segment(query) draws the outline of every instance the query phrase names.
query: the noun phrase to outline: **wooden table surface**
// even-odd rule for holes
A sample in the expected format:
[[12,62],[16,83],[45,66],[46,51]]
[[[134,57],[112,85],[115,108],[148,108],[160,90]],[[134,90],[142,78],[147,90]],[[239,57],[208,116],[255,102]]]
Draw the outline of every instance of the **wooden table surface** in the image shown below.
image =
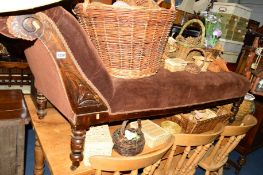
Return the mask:
[[82,161],[80,165],[75,171],[70,171],[71,161],[69,156],[71,151],[70,148],[71,130],[69,122],[67,122],[65,118],[61,116],[61,115],[56,109],[52,108],[47,108],[47,114],[44,119],[39,120],[36,111],[35,107],[32,100],[30,96],[25,96],[25,98],[31,118],[35,133],[37,136],[44,154],[44,156],[47,161],[50,170],[53,175],[68,175],[70,174],[79,175],[84,173],[88,175],[94,171],[89,167],[84,166]]
[[[91,167],[84,166],[82,161],[80,165],[75,171],[70,171],[71,161],[69,157],[71,150],[70,151],[71,128],[69,122],[54,108],[47,108],[47,114],[44,119],[39,120],[36,113],[36,109],[30,96],[26,94],[25,98],[31,118],[33,127],[35,132],[37,136],[42,149],[43,153],[39,153],[35,147],[35,155],[44,154],[44,156],[47,161],[50,170],[53,175],[84,175],[89,175],[95,172]],[[140,154],[145,154],[161,148],[163,145],[151,149],[145,145],[143,152]],[[109,126],[111,134],[116,128],[120,127],[120,125]],[[114,150],[111,156],[120,156]],[[35,157],[35,161],[38,160],[42,161],[42,157]],[[181,153],[184,149],[177,149],[177,154]],[[38,167],[34,166],[36,171],[36,168],[42,168],[42,165],[38,165]],[[162,119],[155,121],[158,123],[164,119]],[[34,173],[38,175],[43,174],[40,170],[41,173]]]

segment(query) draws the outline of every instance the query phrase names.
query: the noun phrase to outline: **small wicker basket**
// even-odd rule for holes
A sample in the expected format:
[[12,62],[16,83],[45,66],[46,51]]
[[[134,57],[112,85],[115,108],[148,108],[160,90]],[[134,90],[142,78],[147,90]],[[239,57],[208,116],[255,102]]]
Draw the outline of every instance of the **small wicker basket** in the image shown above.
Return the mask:
[[[85,0],[85,2],[77,4],[74,10],[79,21],[90,37],[97,50],[99,55],[110,74],[118,78],[123,78],[130,79],[146,77],[155,74],[161,66],[162,60],[162,56],[175,15],[175,10],[174,1],[172,4],[171,9],[160,8],[155,2],[150,0],[138,1],[133,2],[130,6],[119,7],[100,3],[90,3],[89,0]],[[156,7],[152,4],[154,3],[158,6]]]
[[[113,142],[114,144],[113,149],[121,155],[126,156],[133,156],[138,154],[142,152],[143,149],[145,144],[145,140],[144,135],[141,130],[141,120],[138,120],[138,128],[126,128],[127,124],[128,121],[124,121],[122,124],[121,128],[115,130],[112,136]],[[133,133],[137,133],[138,137],[138,138],[133,139],[129,140],[125,137],[125,130],[128,130]]]
[[[177,58],[181,58],[187,60],[187,58],[190,53],[190,52],[197,51],[198,51],[197,48],[204,48],[205,36],[205,27],[201,20],[196,19],[192,19],[192,20],[187,21],[182,28],[176,38],[177,44],[177,50],[175,54]],[[186,28],[191,24],[192,24],[195,23],[199,24],[199,25],[201,29],[201,35],[200,35],[197,37],[188,37],[186,38],[182,36],[183,33]]]

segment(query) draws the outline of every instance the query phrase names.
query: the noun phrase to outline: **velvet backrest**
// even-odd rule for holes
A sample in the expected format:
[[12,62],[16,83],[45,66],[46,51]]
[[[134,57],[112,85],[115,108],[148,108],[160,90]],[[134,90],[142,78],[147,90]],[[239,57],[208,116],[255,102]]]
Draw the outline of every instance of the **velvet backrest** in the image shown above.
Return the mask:
[[80,25],[75,17],[70,13],[62,7],[58,6],[58,7],[51,8],[45,11],[45,12],[55,23],[62,34],[73,54],[77,62],[88,79],[89,79],[102,95],[104,97],[108,99],[112,98],[113,92],[113,85],[111,77],[105,68],[103,64],[98,55],[97,51],[89,38],[87,34],[84,30]]

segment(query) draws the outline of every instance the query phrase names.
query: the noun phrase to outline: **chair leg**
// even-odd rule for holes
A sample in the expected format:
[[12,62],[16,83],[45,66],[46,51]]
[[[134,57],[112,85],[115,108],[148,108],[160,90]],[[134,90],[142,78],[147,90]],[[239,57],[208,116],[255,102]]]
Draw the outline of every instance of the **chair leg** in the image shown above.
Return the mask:
[[35,143],[34,154],[35,152],[34,159],[35,159],[34,162],[35,162],[34,167],[34,175],[43,175],[44,173],[44,155],[40,144],[37,136],[35,136]]
[[45,116],[47,112],[46,111],[47,105],[47,101],[46,97],[42,94],[43,93],[37,92],[37,101],[36,99],[37,103],[37,114],[39,118],[39,119],[43,119]]
[[210,175],[210,171],[206,170],[205,175]]
[[219,175],[223,175],[224,167],[223,165],[218,171],[217,175],[218,174]]
[[150,172],[152,168],[152,166],[147,166],[149,167],[145,167],[143,170],[143,173],[140,175],[148,175]]
[[95,175],[101,175],[101,173],[102,175],[101,170],[96,170],[96,171]]
[[71,151],[70,158],[72,162],[71,169],[72,171],[79,167],[80,163],[83,159],[83,151],[84,147],[85,139],[86,130],[82,128],[80,129],[73,126],[72,127],[71,145]]
[[158,161],[154,164],[153,164],[149,173],[149,175],[153,175],[155,170],[156,170],[156,168],[160,165],[161,161],[160,159],[159,161]]

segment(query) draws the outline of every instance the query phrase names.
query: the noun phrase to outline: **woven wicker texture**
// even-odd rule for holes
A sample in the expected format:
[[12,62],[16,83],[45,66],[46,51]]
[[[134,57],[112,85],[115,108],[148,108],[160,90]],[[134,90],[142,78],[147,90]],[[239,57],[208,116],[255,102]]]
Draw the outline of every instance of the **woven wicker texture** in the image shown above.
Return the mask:
[[[174,5],[169,9],[165,9],[153,6],[152,3],[148,7],[138,6],[131,6],[119,7],[111,5],[106,5],[99,3],[92,3],[86,2],[84,3],[78,4],[74,10],[78,18],[80,23],[85,29],[98,51],[99,55],[107,69],[113,76],[121,78],[139,78],[149,76],[155,74],[158,70],[161,64],[161,58],[175,14]],[[139,1],[141,6],[144,1],[143,1]]]
[[[205,34],[205,27],[201,21],[197,19],[193,19],[186,22],[180,31],[180,32],[176,38],[177,44],[177,50],[175,54],[175,55],[177,58],[181,58],[186,60],[190,57],[187,56],[191,53],[189,52],[198,51],[195,49],[200,48],[204,48]],[[182,35],[184,31],[189,25],[194,24],[192,23],[197,23],[200,27],[201,31],[201,35],[200,35],[197,37],[183,37]],[[193,56],[192,54],[191,56]],[[191,60],[191,57],[190,58]]]
[[[123,121],[121,128],[115,130],[112,136],[113,142],[114,144],[113,149],[121,155],[126,156],[133,156],[142,152],[145,144],[145,140],[143,132],[141,130],[141,120],[138,120],[138,127],[137,129],[133,128],[127,128],[127,122],[129,121]],[[136,138],[129,140],[125,137],[125,130],[129,130],[130,132],[135,133],[137,134],[139,138]]]
[[219,115],[217,112],[218,115],[216,117],[210,118],[203,120],[193,120],[191,115],[189,114],[184,114],[178,115],[172,118],[173,121],[179,124],[182,128],[184,133],[194,133],[196,134],[206,132],[212,130],[216,127],[217,124],[225,125],[228,124],[228,119],[234,114],[230,112],[227,113]]

